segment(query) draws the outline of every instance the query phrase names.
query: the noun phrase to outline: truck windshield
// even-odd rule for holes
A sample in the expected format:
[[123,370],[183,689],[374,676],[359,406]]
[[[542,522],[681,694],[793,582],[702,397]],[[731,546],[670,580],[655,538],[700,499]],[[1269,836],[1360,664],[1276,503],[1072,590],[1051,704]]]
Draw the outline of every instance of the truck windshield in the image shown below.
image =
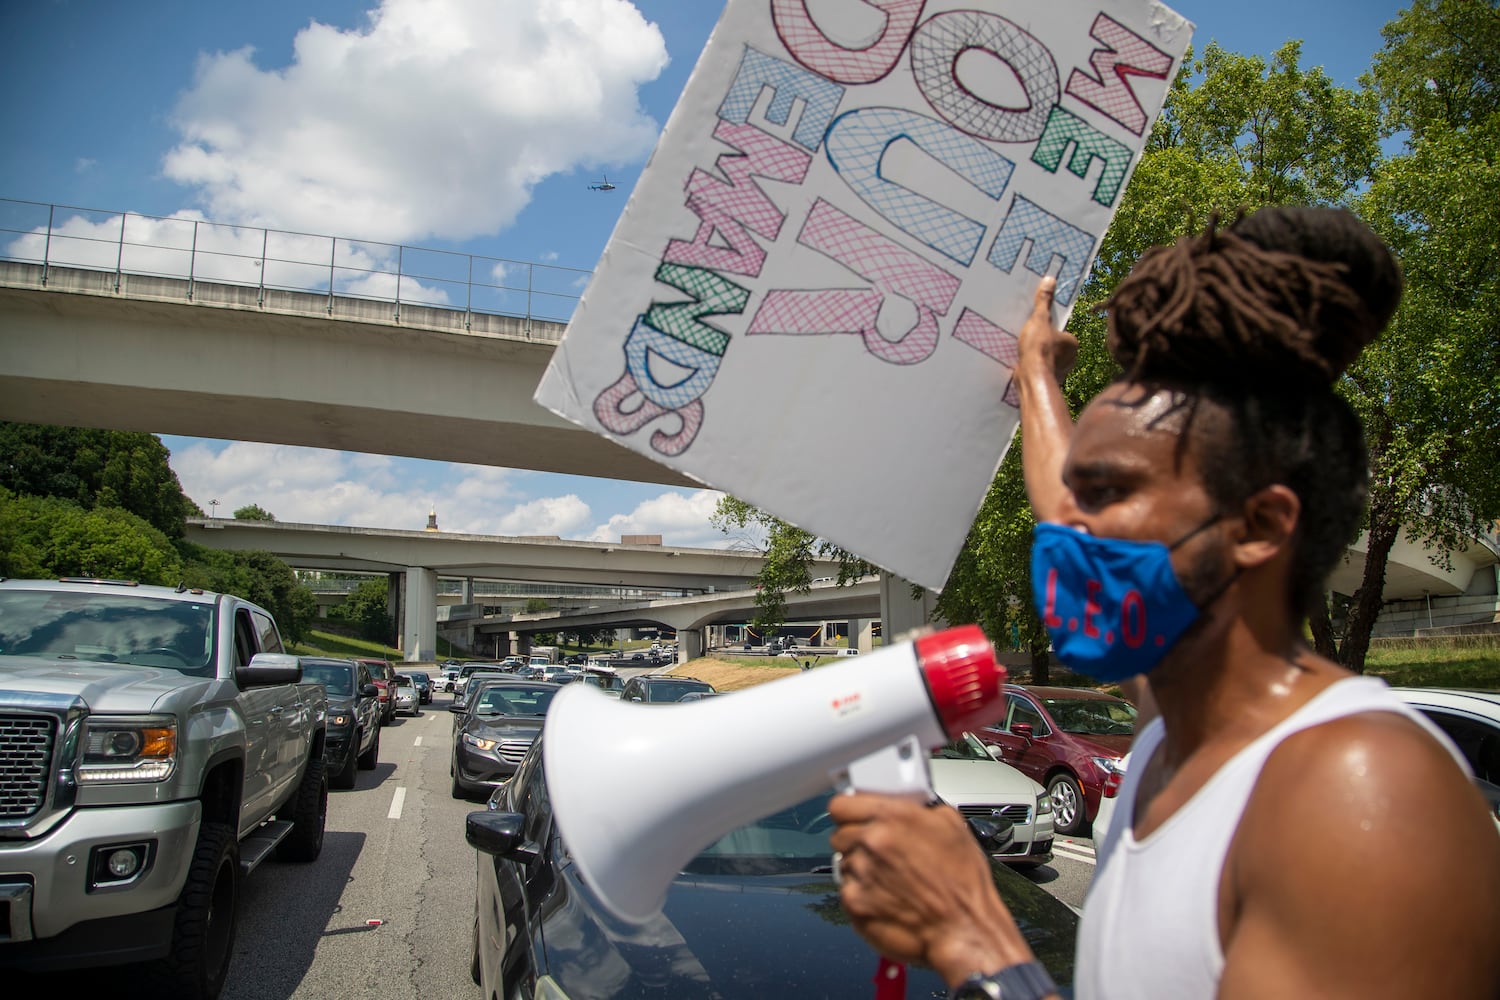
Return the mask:
[[303,672],[303,680],[321,683],[330,695],[349,697],[354,694],[354,665],[350,663],[342,663],[304,659],[301,660]]
[[91,661],[170,669],[197,676],[214,676],[214,604],[210,601],[177,601],[134,595],[16,590],[0,592],[0,656],[34,656],[70,661]]

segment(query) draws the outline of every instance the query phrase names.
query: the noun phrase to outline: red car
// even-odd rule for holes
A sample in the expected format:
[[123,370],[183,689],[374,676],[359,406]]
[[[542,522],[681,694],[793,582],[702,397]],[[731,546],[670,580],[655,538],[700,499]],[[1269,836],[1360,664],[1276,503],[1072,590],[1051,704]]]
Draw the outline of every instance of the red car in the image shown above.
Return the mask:
[[1136,711],[1133,705],[1119,698],[1089,689],[1006,685],[1007,704],[1005,717],[974,733],[987,745],[998,749],[997,757],[1032,778],[1047,789],[1052,800],[1056,831],[1076,835],[1086,833],[1098,812],[1102,788],[1129,748],[1134,734]]
[[358,658],[357,662],[364,664],[368,667],[378,691],[379,708],[383,724],[388,724],[394,720],[396,712],[395,696],[396,692],[395,669],[388,660],[374,658]]

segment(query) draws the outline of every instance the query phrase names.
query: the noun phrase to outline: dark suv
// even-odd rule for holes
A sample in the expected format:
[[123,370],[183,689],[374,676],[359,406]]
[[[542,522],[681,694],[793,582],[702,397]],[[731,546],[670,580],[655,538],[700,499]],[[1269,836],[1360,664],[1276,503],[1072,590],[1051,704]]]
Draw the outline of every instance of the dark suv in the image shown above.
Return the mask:
[[686,694],[693,692],[715,693],[715,688],[707,682],[690,677],[659,675],[641,675],[633,678],[626,682],[620,696],[622,701],[658,704],[678,702]]
[[348,659],[317,657],[300,657],[303,680],[321,683],[328,695],[325,759],[330,786],[349,790],[355,786],[356,768],[370,770],[376,767],[379,753],[381,714],[377,688],[367,666]]
[[1098,811],[1103,785],[1127,753],[1134,734],[1136,710],[1128,701],[1091,689],[1006,685],[1006,714],[992,725],[974,731],[983,743],[998,750],[996,756],[1046,787],[1052,800],[1056,831],[1073,835],[1086,833]]

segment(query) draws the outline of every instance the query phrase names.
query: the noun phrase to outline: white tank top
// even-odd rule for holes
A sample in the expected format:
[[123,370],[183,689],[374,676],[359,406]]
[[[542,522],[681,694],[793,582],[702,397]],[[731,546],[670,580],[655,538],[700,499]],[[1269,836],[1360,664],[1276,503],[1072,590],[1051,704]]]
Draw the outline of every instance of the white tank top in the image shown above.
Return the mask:
[[1098,853],[1098,866],[1086,900],[1077,940],[1074,993],[1077,1000],[1203,1000],[1216,996],[1224,962],[1217,920],[1221,871],[1231,842],[1265,761],[1280,743],[1294,733],[1339,718],[1372,711],[1391,711],[1406,715],[1434,735],[1469,775],[1468,765],[1448,738],[1422,715],[1398,699],[1379,678],[1355,677],[1336,682],[1231,758],[1163,824],[1143,840],[1134,838],[1132,820],[1140,779],[1166,734],[1160,717],[1137,734],[1112,821]]

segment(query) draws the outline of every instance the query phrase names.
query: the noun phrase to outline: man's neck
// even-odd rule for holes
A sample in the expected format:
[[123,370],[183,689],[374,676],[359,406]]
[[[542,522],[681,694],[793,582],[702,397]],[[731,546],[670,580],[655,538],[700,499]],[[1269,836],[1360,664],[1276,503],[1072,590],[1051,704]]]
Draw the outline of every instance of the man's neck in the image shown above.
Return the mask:
[[1166,729],[1162,763],[1172,770],[1206,746],[1247,743],[1270,729],[1347,671],[1313,654],[1286,616],[1243,615],[1224,608],[1225,621],[1207,620],[1197,632],[1186,639],[1150,677],[1151,688]]

